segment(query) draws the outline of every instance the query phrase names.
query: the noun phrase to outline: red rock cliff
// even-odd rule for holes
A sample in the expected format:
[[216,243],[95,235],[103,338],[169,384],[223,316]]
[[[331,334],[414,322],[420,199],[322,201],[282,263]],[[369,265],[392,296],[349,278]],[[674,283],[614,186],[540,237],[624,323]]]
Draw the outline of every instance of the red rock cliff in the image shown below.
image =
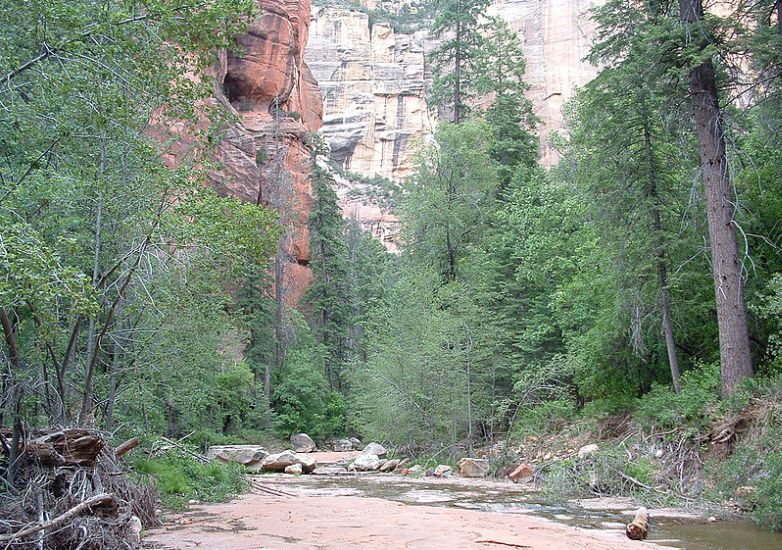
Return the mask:
[[255,0],[261,14],[250,26],[247,34],[237,39],[244,55],[232,54],[223,55],[217,71],[216,99],[218,103],[238,117],[238,122],[229,124],[223,130],[216,160],[220,163],[219,169],[209,174],[208,183],[220,193],[233,195],[245,201],[271,205],[279,210],[288,235],[283,240],[283,252],[287,255],[283,285],[288,303],[297,304],[311,280],[307,225],[311,201],[311,187],[308,179],[310,159],[306,145],[307,135],[318,130],[322,120],[322,100],[317,84],[303,58],[304,49],[307,43],[310,17],[310,0]]

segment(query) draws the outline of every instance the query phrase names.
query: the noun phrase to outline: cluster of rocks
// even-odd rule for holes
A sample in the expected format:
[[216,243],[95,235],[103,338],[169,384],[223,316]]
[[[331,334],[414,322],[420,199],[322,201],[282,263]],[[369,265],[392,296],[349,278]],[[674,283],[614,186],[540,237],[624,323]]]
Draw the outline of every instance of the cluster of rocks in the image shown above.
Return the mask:
[[[226,445],[210,447],[207,453],[207,458],[224,462],[231,462],[243,465],[250,473],[275,472],[282,472],[296,475],[312,473],[317,465],[316,459],[308,455],[318,450],[317,446],[311,437],[305,433],[291,435],[290,442],[293,450],[287,450],[277,453],[269,453],[264,447],[253,445]],[[359,439],[353,438],[346,438],[332,442],[332,447],[336,451],[350,451],[364,449],[367,456],[386,456],[386,451],[381,445],[374,443],[364,447]]]
[[298,453],[291,450],[286,450],[279,453],[270,454],[262,447],[250,445],[211,446],[207,453],[207,458],[225,462],[231,462],[241,464],[251,473],[271,472],[283,472],[293,474],[307,474],[312,473],[317,465],[315,459],[304,453]]
[[354,437],[329,440],[326,445],[334,451],[338,452],[362,451],[365,447],[360,440]]
[[381,444],[372,442],[365,446],[361,454],[346,467],[350,471],[376,471],[380,470],[385,472],[392,471],[400,464],[399,460],[386,460],[387,450]]

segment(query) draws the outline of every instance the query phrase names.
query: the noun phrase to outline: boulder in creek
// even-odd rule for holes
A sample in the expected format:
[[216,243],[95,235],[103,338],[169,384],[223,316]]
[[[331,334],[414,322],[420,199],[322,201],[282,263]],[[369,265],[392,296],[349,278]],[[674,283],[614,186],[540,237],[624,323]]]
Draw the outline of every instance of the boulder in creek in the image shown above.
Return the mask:
[[365,446],[362,452],[364,454],[374,455],[378,457],[378,458],[382,458],[386,456],[387,450],[383,446],[376,442],[372,442]]
[[354,447],[351,441],[346,438],[342,438],[344,439],[335,440],[332,446],[333,450],[337,452],[346,452],[353,451]]
[[283,472],[287,466],[301,463],[301,459],[291,450],[287,450],[280,453],[272,454],[266,457],[259,466],[258,470],[269,472],[269,471],[276,472]]
[[359,439],[354,437],[351,437],[347,439],[352,443],[352,448],[356,450],[363,450],[364,447],[362,443]]
[[265,449],[259,446],[251,445],[224,445],[222,446],[213,446],[209,448],[206,454],[207,458],[225,463],[231,462],[241,464],[248,467],[251,467],[261,463],[269,454]]
[[488,461],[485,459],[463,458],[458,462],[459,475],[463,477],[469,477],[473,478],[484,477],[488,474],[489,468]]
[[355,471],[374,471],[381,467],[381,463],[379,457],[374,454],[365,453],[360,455],[348,466],[348,470]]
[[518,465],[508,474],[508,478],[515,483],[518,483],[519,480],[527,480],[532,478],[534,472],[528,464],[523,463]]
[[305,433],[299,433],[291,436],[290,441],[293,447],[295,452],[300,453],[307,453],[316,451],[316,446],[313,440]]
[[578,452],[578,458],[581,459],[585,458],[598,450],[598,444],[590,444],[581,447]]
[[435,468],[433,473],[435,477],[449,477],[453,474],[452,469],[449,465],[440,464]]
[[397,459],[387,460],[380,468],[380,472],[391,472],[395,470],[401,461]]
[[297,475],[301,475],[303,473],[303,469],[302,466],[299,462],[298,464],[293,464],[288,466],[284,468],[284,473],[289,474]]
[[300,454],[295,456],[298,459],[301,466],[304,474],[310,474],[316,469],[317,463],[315,459],[307,454]]

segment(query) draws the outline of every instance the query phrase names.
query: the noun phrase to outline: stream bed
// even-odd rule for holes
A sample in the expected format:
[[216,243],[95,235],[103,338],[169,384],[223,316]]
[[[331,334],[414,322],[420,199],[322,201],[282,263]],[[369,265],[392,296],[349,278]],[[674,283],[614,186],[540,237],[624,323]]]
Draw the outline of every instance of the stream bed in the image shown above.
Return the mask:
[[[430,478],[416,479],[392,475],[375,474],[359,475],[339,475],[334,471],[319,475],[298,477],[265,475],[261,478],[264,484],[272,484],[279,488],[310,496],[354,496],[378,498],[400,502],[409,505],[439,506],[510,514],[526,514],[585,529],[622,532],[637,507],[628,499],[587,499],[583,501],[568,501],[557,506],[546,502],[527,486],[495,481],[454,478],[444,479]],[[649,540],[664,546],[694,550],[782,550],[782,534],[774,534],[747,521],[730,519],[710,523],[697,514],[675,509],[660,511],[652,509]]]

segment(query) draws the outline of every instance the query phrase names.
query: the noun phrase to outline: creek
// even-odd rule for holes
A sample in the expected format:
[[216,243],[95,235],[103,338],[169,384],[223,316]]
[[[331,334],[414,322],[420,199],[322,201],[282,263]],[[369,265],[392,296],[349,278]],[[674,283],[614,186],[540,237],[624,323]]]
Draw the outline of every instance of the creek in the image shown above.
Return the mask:
[[[634,505],[626,499],[587,499],[583,501],[568,501],[556,504],[546,501],[529,487],[505,482],[456,478],[443,479],[429,478],[416,479],[382,474],[345,475],[337,470],[319,470],[324,474],[293,478],[289,476],[264,476],[259,479],[282,489],[296,489],[296,493],[314,496],[351,496],[380,498],[415,506],[431,506],[457,508],[481,511],[531,515],[589,530],[622,531],[634,511]],[[782,534],[774,534],[745,520],[731,519],[710,523],[697,513],[674,509],[659,511],[651,508],[651,526],[648,540],[664,546],[694,550],[782,550]]]

